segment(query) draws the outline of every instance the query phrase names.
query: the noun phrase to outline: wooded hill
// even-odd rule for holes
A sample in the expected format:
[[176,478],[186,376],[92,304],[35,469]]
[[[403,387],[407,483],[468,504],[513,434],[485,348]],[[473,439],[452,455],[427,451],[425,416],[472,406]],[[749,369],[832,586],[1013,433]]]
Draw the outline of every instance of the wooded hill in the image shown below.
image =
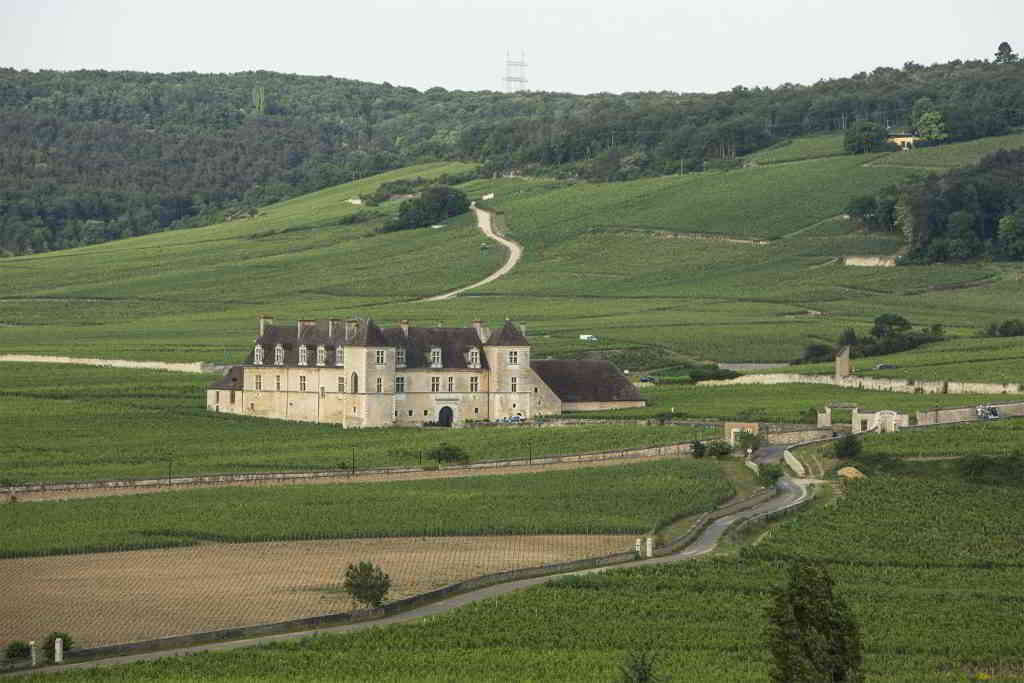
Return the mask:
[[927,112],[939,114],[949,141],[999,134],[1024,123],[1024,65],[1018,62],[957,61],[927,67],[910,62],[900,69],[886,67],[808,86],[785,84],[776,88],[737,88],[717,94],[655,93],[597,94],[465,92],[433,88],[426,91],[343,79],[260,72],[225,74],[0,70],[0,253],[19,254],[65,248],[175,228],[206,224],[268,203],[423,160],[457,159],[482,163],[481,174],[511,170],[599,180],[619,180],[698,170],[805,133],[843,129],[857,119],[898,127],[913,127],[927,97]]

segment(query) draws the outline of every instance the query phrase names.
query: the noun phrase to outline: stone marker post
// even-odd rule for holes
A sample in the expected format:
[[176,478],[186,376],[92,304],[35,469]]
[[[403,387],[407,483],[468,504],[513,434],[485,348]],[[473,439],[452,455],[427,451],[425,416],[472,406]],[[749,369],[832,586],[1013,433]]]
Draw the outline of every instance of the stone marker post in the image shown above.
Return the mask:
[[64,649],[64,645],[63,638],[56,638],[54,646],[54,663],[58,664],[63,662]]
[[30,649],[31,665],[32,667],[36,667],[38,663],[38,657],[36,645],[35,641],[30,641],[29,644]]
[[646,557],[650,558],[653,557],[654,543],[654,537],[646,537]]

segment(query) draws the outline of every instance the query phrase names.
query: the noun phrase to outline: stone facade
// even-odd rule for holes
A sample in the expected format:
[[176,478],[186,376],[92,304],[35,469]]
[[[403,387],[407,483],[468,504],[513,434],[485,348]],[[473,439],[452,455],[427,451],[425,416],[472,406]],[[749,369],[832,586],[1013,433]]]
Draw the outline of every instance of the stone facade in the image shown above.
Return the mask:
[[474,421],[528,420],[543,415],[558,415],[569,406],[574,410],[599,410],[645,405],[625,376],[610,364],[602,361],[534,361],[523,328],[509,321],[493,333],[477,321],[468,328],[410,327],[404,320],[400,327],[381,330],[371,320],[299,320],[294,327],[274,326],[271,318],[260,318],[260,334],[244,364],[233,367],[207,390],[207,408],[212,411],[268,418],[335,424],[347,428],[421,425],[432,422],[448,426]]

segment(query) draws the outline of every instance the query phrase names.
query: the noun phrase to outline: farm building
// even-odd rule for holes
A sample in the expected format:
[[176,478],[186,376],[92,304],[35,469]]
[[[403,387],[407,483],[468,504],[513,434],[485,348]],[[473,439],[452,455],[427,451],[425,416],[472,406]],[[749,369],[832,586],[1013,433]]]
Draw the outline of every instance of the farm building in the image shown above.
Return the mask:
[[208,410],[261,417],[336,424],[346,427],[415,426],[430,422],[452,427],[470,421],[496,421],[525,419],[571,411],[639,407],[645,404],[624,374],[608,361],[578,360],[532,360],[524,329],[508,320],[494,332],[475,320],[470,328],[410,327],[406,320],[398,327],[381,329],[369,319],[299,320],[295,326],[277,326],[267,317],[260,319],[259,335],[244,363],[233,367],[207,390]]

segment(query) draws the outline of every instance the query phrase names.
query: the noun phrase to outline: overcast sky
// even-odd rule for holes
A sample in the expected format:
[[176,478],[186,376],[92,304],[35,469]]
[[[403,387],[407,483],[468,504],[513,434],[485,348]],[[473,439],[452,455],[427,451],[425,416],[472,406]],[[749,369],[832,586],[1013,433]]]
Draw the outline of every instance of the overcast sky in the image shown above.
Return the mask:
[[664,90],[707,93],[736,86],[774,86],[785,82],[812,83],[822,78],[846,76],[881,65],[900,67],[907,61],[928,64],[956,59],[991,58],[999,42],[1008,40],[1018,53],[1024,48],[1024,0],[853,0],[675,0],[591,1],[491,0],[274,0],[0,0],[0,66],[30,69],[232,72],[261,69],[303,74],[335,76],[425,89],[435,86],[462,90],[502,89],[506,54],[525,52],[530,89],[580,93]]

